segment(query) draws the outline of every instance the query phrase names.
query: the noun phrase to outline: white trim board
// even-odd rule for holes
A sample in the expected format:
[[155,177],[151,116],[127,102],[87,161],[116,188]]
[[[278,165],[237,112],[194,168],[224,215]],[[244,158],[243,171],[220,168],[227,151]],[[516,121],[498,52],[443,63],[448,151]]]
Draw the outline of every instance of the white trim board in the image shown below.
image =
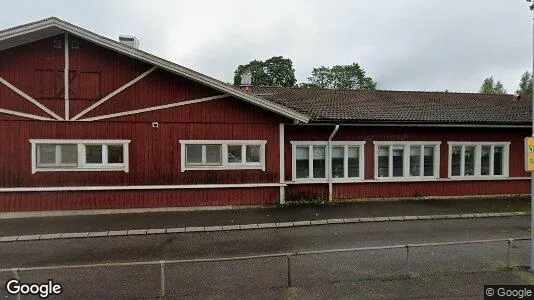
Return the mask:
[[1,76],[0,78],[0,83],[4,84],[7,87],[19,95],[44,111],[57,120],[63,120],[63,119],[51,110],[39,102],[22,91],[3,78]]
[[208,184],[186,185],[144,185],[122,186],[74,186],[52,187],[22,187],[0,188],[0,192],[45,192],[68,191],[112,191],[143,190],[190,189],[217,189],[240,188],[272,187],[286,186],[284,183],[252,183],[250,184]]
[[56,119],[52,119],[47,117],[44,117],[36,115],[19,112],[0,108],[0,113],[17,116],[23,117],[31,119],[47,121],[57,121]]
[[65,120],[69,120],[70,108],[70,97],[69,75],[69,37],[68,33],[65,33],[64,40],[64,90],[65,112]]
[[2,49],[2,41],[6,44],[12,44],[13,39],[23,35],[29,35],[38,36],[41,31],[45,36],[47,31],[58,29],[61,31],[66,31],[73,35],[133,58],[137,59],[200,83],[209,86],[222,92],[265,109],[289,118],[299,122],[308,122],[310,118],[306,115],[289,108],[283,106],[267,100],[239,90],[223,82],[192,70],[137,49],[128,46],[121,43],[102,36],[54,17],[53,17],[4,30],[0,32],[0,49]]
[[164,109],[181,106],[210,101],[223,98],[228,97],[228,95],[219,95],[192,100],[178,102],[162,105],[145,108],[128,111],[98,116],[81,119],[78,121],[93,121],[111,118],[124,116],[129,115],[136,114]]
[[123,91],[126,89],[139,81],[157,69],[157,67],[153,66],[148,70],[144,72],[138,76],[122,86],[109,94],[100,100],[88,107],[78,114],[71,119],[73,120],[78,120],[78,119],[92,110]]

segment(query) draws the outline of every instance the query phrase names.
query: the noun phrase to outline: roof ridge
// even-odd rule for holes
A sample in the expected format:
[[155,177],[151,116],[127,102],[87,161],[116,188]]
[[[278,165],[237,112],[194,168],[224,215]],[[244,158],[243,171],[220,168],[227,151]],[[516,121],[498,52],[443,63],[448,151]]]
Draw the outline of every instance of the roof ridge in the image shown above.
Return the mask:
[[[289,87],[279,86],[265,86],[253,86],[253,88],[268,88],[285,89],[308,90],[321,90],[337,92],[341,92],[345,91],[352,92],[385,92],[408,93],[414,93],[437,94],[444,94],[467,95],[495,96],[514,96],[517,94],[508,94],[510,93],[502,94],[487,94],[478,92],[444,91],[434,91],[412,90],[391,90],[385,89],[367,90],[345,89],[338,89],[315,87],[303,87],[293,86]],[[524,94],[520,96],[525,96]]]

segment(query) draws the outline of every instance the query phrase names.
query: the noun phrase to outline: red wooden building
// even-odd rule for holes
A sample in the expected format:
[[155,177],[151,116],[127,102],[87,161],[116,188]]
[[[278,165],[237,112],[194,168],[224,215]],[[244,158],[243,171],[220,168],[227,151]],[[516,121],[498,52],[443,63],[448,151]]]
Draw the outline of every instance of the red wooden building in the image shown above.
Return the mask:
[[309,197],[322,197],[335,199],[524,194],[529,192],[529,179],[523,169],[523,138],[529,135],[530,101],[509,95],[382,91],[351,91],[295,88],[230,86],[212,78],[141,51],[135,38],[127,37],[114,41],[55,18],[44,20],[0,31],[0,212],[150,209],[168,209],[172,207],[276,204],[288,200]]

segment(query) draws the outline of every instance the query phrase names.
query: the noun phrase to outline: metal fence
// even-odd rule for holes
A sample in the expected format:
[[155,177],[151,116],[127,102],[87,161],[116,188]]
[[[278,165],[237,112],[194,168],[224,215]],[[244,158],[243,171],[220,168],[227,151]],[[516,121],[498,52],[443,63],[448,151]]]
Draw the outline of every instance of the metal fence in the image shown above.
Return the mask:
[[166,281],[165,277],[166,273],[166,266],[173,264],[236,261],[253,260],[271,258],[286,258],[287,266],[287,287],[293,287],[292,268],[292,261],[296,256],[319,255],[338,253],[385,250],[396,249],[404,249],[406,254],[405,259],[405,267],[406,272],[410,272],[414,257],[412,251],[417,248],[432,247],[441,247],[459,245],[466,245],[496,243],[505,243],[506,251],[506,267],[511,269],[511,249],[514,242],[531,240],[527,236],[525,238],[513,238],[499,239],[477,240],[412,244],[394,245],[336,249],[309,251],[289,252],[269,254],[230,257],[210,258],[169,260],[136,262],[129,262],[107,263],[70,265],[16,268],[0,269],[0,272],[12,272],[15,278],[20,279],[19,273],[23,271],[36,271],[57,270],[95,268],[104,268],[124,266],[150,266],[159,265],[159,274],[160,278],[159,291],[159,297],[166,297]]

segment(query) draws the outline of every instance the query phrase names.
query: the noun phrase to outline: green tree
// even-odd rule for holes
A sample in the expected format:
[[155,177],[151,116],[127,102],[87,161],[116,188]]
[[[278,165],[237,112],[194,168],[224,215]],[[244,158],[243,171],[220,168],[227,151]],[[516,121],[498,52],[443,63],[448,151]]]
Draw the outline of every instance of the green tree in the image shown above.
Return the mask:
[[322,88],[339,89],[364,90],[376,90],[377,83],[370,77],[367,77],[365,71],[356,63],[349,65],[337,65],[330,67],[321,66],[312,70],[312,76],[307,79],[311,84]]
[[516,93],[520,95],[527,95],[531,97],[532,96],[533,82],[533,77],[531,72],[527,71],[526,71],[521,77],[518,90],[516,90]]
[[505,94],[506,90],[504,89],[503,84],[499,81],[495,81],[492,76],[485,79],[480,89],[480,93],[487,94]]
[[250,72],[252,76],[252,86],[285,86],[287,87],[294,86],[296,82],[295,73],[291,59],[286,59],[281,56],[275,56],[265,61],[255,60],[252,61],[247,64],[238,66],[234,73],[234,84],[237,85],[241,84],[241,75],[246,72]]

